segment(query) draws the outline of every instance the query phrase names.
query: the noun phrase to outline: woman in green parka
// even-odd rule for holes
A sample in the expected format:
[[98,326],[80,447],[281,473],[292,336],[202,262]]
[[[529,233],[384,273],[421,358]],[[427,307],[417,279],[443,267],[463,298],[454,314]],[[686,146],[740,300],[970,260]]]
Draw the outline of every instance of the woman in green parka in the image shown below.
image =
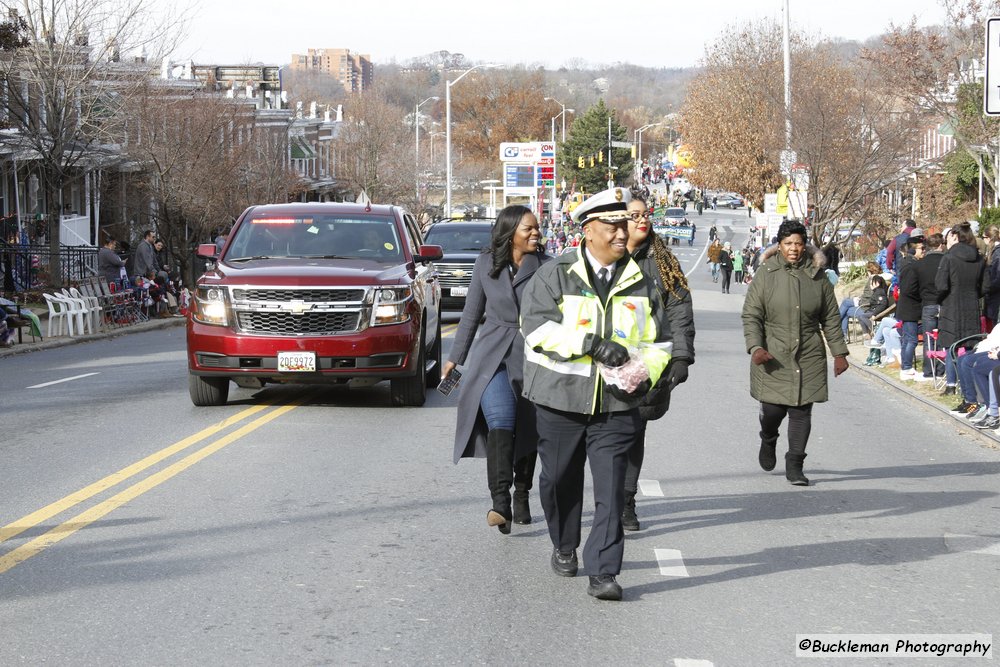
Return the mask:
[[786,479],[795,485],[806,486],[810,483],[802,472],[805,450],[810,431],[812,404],[827,401],[827,356],[824,337],[834,359],[834,375],[838,376],[847,369],[847,349],[840,326],[839,311],[833,288],[825,274],[825,257],[819,249],[806,245],[807,231],[799,221],[786,221],[778,228],[778,244],[764,251],[761,264],[747,292],[742,313],[746,349],[751,356],[751,396],[760,402],[760,438],[759,463],[766,472],[774,469],[776,462],[775,452],[781,424],[787,414],[789,447],[786,456]]

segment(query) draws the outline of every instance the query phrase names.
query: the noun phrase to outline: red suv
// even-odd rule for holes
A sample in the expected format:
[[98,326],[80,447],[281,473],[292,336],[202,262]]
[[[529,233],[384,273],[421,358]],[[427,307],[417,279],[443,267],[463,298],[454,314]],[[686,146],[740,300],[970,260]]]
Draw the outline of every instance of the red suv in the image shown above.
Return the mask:
[[389,378],[393,405],[423,405],[427,388],[440,382],[441,353],[440,290],[433,262],[443,257],[440,246],[425,245],[413,217],[399,207],[335,203],[299,203],[250,207],[235,224],[220,255],[213,244],[199,245],[198,256],[216,260],[216,267],[199,278],[187,329],[190,400],[196,405],[221,405],[227,401],[230,380],[243,387],[258,388],[269,382],[344,383],[353,379],[367,385]]

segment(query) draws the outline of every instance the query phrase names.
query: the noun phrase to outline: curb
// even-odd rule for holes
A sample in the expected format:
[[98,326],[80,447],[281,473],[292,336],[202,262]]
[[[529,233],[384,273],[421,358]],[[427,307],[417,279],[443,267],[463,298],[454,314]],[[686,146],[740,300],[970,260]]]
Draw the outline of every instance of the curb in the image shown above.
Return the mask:
[[863,372],[863,376],[874,382],[880,381],[919,402],[937,411],[950,418],[960,429],[972,434],[984,444],[993,449],[1000,449],[1000,431],[989,431],[975,428],[968,420],[954,415],[946,408],[910,388],[904,384],[868,367],[864,366],[859,362],[853,360],[853,355],[848,355],[848,362],[855,368]]
[[162,318],[134,324],[126,327],[73,337],[63,336],[18,344],[8,348],[0,348],[0,359],[11,356],[30,353],[43,350],[51,349],[88,342],[172,327],[186,325],[187,318]]

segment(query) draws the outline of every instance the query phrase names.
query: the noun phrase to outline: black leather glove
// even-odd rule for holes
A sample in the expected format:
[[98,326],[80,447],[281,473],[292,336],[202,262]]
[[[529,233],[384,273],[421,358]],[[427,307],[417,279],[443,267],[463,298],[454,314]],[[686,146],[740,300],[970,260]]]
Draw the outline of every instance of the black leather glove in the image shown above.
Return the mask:
[[689,361],[686,359],[673,359],[669,364],[666,370],[665,377],[665,382],[671,389],[684,382],[688,379],[688,371]]
[[624,401],[631,401],[640,396],[646,395],[650,390],[652,386],[651,381],[647,378],[631,393],[626,392],[617,386],[612,384],[605,384],[609,392],[618,399]]
[[620,367],[629,361],[629,355],[627,349],[623,346],[613,341],[607,340],[593,334],[588,334],[586,341],[590,356],[596,361],[609,367]]

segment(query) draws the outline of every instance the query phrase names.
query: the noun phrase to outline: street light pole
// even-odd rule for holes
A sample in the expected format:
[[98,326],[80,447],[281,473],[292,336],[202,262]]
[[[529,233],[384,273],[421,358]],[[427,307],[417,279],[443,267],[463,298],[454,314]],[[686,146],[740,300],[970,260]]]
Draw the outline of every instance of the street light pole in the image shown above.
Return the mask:
[[[561,113],[557,115],[552,119],[558,118],[561,114],[562,118],[562,125],[561,140],[564,144],[566,140],[565,114],[567,110],[565,105],[559,101],[554,98],[548,97],[544,98],[545,101],[552,101],[560,105],[561,109]],[[552,140],[554,144],[554,130]]]
[[660,122],[656,123],[647,124],[634,131],[634,142],[637,146],[637,159],[635,165],[635,175],[634,177],[637,182],[640,180],[640,167],[642,160],[642,149],[641,138],[642,132],[649,128],[662,125],[664,123]]
[[446,204],[444,213],[446,218],[450,218],[451,214],[452,173],[451,146],[451,87],[468,74],[476,69],[494,67],[494,64],[480,64],[472,67],[466,70],[455,79],[451,81],[446,81],[446,125],[445,129],[446,135]]
[[420,189],[419,185],[420,181],[419,140],[419,110],[422,105],[433,100],[439,100],[440,98],[436,96],[432,96],[415,105],[414,121],[415,131],[415,162],[416,200],[419,204],[420,198]]

